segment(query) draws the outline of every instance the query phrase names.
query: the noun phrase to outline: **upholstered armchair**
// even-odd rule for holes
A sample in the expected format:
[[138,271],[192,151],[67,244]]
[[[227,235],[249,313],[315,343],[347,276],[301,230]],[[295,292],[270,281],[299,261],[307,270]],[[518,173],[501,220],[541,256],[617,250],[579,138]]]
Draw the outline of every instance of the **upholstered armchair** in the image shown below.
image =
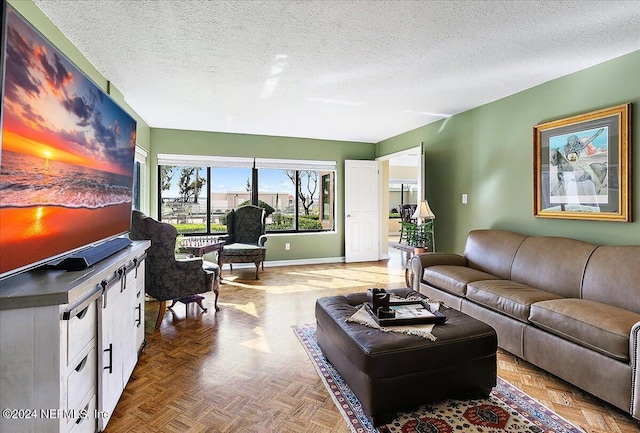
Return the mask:
[[[132,214],[132,221],[130,235],[131,240],[151,240],[151,245],[147,252],[145,268],[145,290],[147,294],[161,302],[155,328],[159,328],[166,310],[166,303],[169,299],[174,301],[188,298],[194,295],[213,290],[215,294],[215,310],[219,310],[217,303],[219,291],[219,283],[220,269],[217,264],[205,261],[200,258],[193,258],[177,260],[175,254],[177,232],[176,228],[169,224],[157,221],[141,212],[134,210]],[[201,302],[201,297],[191,299],[206,311]]]
[[255,280],[259,279],[258,271],[260,267],[264,268],[264,263],[266,252],[265,244],[267,240],[265,233],[265,221],[266,217],[264,209],[257,206],[250,205],[246,205],[232,210],[226,215],[227,221],[227,234],[226,243],[221,255],[221,264],[229,263],[231,272],[233,271],[233,263],[254,263],[256,268]]

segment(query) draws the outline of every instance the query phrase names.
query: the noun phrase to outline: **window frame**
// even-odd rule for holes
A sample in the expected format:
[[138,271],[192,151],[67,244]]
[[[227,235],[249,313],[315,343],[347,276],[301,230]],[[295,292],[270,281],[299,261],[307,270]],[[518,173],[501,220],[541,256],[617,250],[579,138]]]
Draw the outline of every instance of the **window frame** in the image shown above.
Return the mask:
[[148,152],[144,149],[136,144],[135,148],[134,165],[134,177],[132,187],[132,209],[133,209],[145,212],[148,204],[146,192],[148,191],[147,184],[148,177],[147,174],[147,162]]
[[[162,210],[161,167],[167,165],[182,167],[187,166],[196,166],[206,169],[206,230],[201,232],[181,233],[185,235],[207,235],[218,234],[211,231],[212,191],[211,186],[212,178],[211,169],[216,167],[223,168],[251,168],[252,178],[258,182],[251,182],[251,194],[257,197],[260,191],[259,173],[261,169],[295,170],[294,228],[287,230],[266,230],[270,234],[303,234],[336,232],[335,202],[337,193],[336,189],[337,165],[336,161],[299,160],[231,157],[192,155],[157,154],[158,219],[162,222]],[[329,194],[330,212],[329,221],[330,227],[315,229],[300,229],[300,218],[299,188],[301,188],[300,175],[301,171],[315,171],[318,175],[318,219],[323,226],[326,221],[322,219],[324,205],[323,201],[324,186],[322,182],[325,176],[330,176],[330,190]]]

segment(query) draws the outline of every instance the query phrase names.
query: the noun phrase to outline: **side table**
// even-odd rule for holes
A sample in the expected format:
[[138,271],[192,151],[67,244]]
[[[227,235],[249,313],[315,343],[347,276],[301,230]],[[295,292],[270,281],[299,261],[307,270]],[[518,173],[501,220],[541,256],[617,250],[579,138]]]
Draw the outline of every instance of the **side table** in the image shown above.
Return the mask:
[[222,252],[225,244],[225,240],[220,238],[204,236],[202,237],[195,236],[193,237],[186,237],[181,240],[180,245],[180,250],[198,257],[203,257],[204,254],[211,252],[217,252],[218,256],[217,263],[221,270],[222,267],[221,260]]
[[405,281],[406,287],[411,288],[411,264],[410,266],[411,259],[415,253],[415,249],[416,247],[400,243],[395,243],[390,245],[391,247],[399,250],[403,252],[403,257],[402,264],[405,268]]

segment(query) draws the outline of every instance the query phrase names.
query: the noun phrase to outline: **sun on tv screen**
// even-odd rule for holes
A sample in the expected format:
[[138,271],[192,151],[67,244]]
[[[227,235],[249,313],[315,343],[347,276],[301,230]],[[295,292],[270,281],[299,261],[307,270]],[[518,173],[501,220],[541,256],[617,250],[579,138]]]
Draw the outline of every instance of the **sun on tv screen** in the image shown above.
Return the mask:
[[6,6],[3,40],[2,136],[0,159],[0,279],[127,232],[130,228],[136,128],[136,121],[129,115],[11,7]]

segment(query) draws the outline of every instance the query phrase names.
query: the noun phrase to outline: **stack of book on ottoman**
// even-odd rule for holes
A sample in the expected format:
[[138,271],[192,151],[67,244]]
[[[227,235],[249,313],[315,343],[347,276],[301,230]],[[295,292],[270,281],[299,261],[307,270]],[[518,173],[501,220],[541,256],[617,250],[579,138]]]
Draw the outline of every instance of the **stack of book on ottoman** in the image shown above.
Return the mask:
[[397,297],[384,289],[373,288],[367,290],[367,302],[365,306],[367,310],[380,326],[408,325],[417,324],[442,324],[446,322],[446,316],[438,311],[440,303],[431,303],[426,299],[409,299]]

